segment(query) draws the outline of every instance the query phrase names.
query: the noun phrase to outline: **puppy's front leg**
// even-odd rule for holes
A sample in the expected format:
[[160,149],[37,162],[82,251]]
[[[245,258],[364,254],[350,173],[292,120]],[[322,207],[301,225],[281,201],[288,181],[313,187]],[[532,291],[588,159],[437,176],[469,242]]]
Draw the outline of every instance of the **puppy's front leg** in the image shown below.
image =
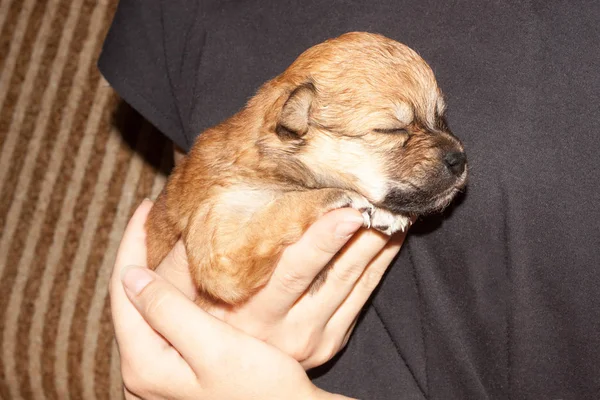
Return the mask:
[[[370,223],[370,215],[373,211],[373,207],[366,198],[354,192],[340,189],[318,189],[320,190],[298,191],[265,195],[266,201],[264,205],[256,208],[254,212],[248,212],[247,204],[243,207],[244,195],[251,196],[255,202],[257,195],[256,190],[247,195],[243,192],[221,196],[202,212],[195,215],[185,233],[185,241],[193,277],[201,295],[200,302],[205,304],[216,301],[234,305],[245,301],[268,281],[284,249],[291,244],[296,242],[313,222],[325,213],[336,208],[351,207],[362,211],[367,227]],[[203,227],[212,227],[209,232]],[[235,197],[235,201],[227,200]]]

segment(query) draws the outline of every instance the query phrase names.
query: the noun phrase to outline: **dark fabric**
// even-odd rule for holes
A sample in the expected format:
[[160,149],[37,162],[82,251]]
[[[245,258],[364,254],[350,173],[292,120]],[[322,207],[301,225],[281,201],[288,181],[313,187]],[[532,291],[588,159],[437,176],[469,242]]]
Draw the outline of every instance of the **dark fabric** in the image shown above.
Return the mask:
[[367,399],[600,399],[600,86],[600,1],[539,0],[523,2],[461,0],[444,2],[431,0],[335,1],[178,1],[122,0],[100,61],[101,71],[122,96],[181,146],[188,149],[197,133],[236,112],[263,82],[284,70],[303,50],[330,37],[352,30],[376,31],[413,47],[430,63],[447,98],[449,124],[466,146],[471,172],[467,193],[444,216],[430,217],[415,224],[400,256],[386,277],[344,353],[333,363],[313,372],[320,387]]

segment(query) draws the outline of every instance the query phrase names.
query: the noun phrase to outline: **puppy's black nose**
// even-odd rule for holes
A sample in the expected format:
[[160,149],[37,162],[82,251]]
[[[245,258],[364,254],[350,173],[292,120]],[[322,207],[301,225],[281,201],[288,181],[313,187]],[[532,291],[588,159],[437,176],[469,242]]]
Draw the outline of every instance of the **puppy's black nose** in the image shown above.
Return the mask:
[[464,152],[448,152],[444,157],[443,161],[446,166],[453,174],[457,176],[461,175],[464,171],[466,162],[466,157]]

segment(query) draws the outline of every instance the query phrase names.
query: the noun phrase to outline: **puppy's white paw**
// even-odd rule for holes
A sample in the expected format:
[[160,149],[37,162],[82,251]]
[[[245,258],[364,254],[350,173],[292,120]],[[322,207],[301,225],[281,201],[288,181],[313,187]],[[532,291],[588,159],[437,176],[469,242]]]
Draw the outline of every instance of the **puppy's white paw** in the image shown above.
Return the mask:
[[386,210],[379,208],[375,208],[371,214],[371,226],[375,229],[387,235],[391,235],[399,231],[404,231],[411,225],[411,221],[409,217],[404,215],[393,214]]
[[375,208],[365,197],[355,192],[351,191],[343,190],[340,197],[335,200],[331,205],[331,209],[344,208],[349,207],[360,211],[363,217],[365,227],[370,228],[372,225],[372,221],[371,216]]

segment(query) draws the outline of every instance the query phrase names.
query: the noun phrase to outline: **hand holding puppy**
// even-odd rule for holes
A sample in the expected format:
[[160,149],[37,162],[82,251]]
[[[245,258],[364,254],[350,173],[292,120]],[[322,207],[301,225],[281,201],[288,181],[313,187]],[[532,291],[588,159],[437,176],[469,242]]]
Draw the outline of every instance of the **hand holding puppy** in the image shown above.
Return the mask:
[[[132,219],[123,239],[111,281],[111,301],[117,339],[120,349],[122,371],[129,398],[161,396],[171,398],[252,398],[247,394],[256,390],[256,398],[319,398],[343,398],[319,390],[313,386],[295,361],[278,350],[239,331],[213,318],[184,297],[181,292],[193,299],[196,291],[187,268],[184,245],[178,244],[157,270],[159,276],[145,269],[132,268],[123,274],[126,265],[143,265],[145,258],[145,235],[142,226],[152,203],[145,201]],[[400,237],[387,245],[388,237],[370,232],[360,232],[332,265],[331,276],[315,296],[304,294],[312,279],[360,225],[355,210],[342,209],[328,214],[313,225],[297,244],[287,249],[270,282],[253,300],[240,309],[221,309],[213,311],[215,315],[301,358],[305,368],[321,364],[335,354],[346,342],[358,313],[400,246]],[[331,302],[337,289],[341,305],[335,310],[325,310],[323,302]],[[131,288],[125,292],[120,281],[122,273]],[[364,254],[360,259],[349,262],[357,253]],[[172,281],[181,291],[176,290],[165,281]]]
[[294,360],[275,348],[245,334],[211,316],[198,307],[182,293],[157,274],[144,267],[126,267],[145,263],[146,258],[144,223],[152,203],[144,202],[138,209],[129,224],[120,247],[110,284],[111,302],[117,342],[119,346],[126,399],[144,398],[195,399],[333,399],[341,397],[321,391],[311,383],[300,365]]
[[[405,237],[404,233],[395,235],[391,238],[376,231],[361,229],[363,219],[358,211],[350,209],[341,209],[330,212],[313,224],[299,241],[285,250],[269,282],[245,304],[233,307],[225,305],[211,307],[210,313],[233,326],[280,349],[300,362],[306,370],[327,362],[344,347],[348,340],[360,311],[381,279],[389,264],[398,252]],[[183,243],[179,242],[156,271],[173,283],[191,299],[196,300],[197,292],[190,275]],[[310,285],[328,263],[329,268],[326,279],[319,289],[312,294],[309,290]]]

